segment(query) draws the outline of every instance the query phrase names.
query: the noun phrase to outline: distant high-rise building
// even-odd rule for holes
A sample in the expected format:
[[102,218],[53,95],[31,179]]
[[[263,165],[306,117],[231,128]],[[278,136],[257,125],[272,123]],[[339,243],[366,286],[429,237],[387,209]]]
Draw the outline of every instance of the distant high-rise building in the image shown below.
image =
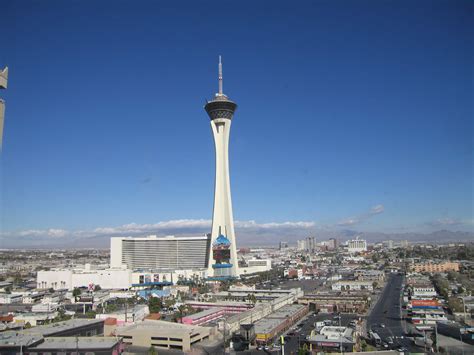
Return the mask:
[[366,240],[360,239],[357,236],[356,239],[352,240],[349,240],[347,244],[349,253],[354,253],[367,251],[367,244]]
[[216,163],[215,170],[215,186],[213,215],[211,236],[210,257],[208,268],[209,276],[219,279],[239,276],[232,206],[230,184],[230,177],[228,152],[230,131],[233,115],[237,107],[236,103],[230,100],[223,92],[222,64],[219,56],[219,88],[217,93],[212,101],[207,102],[205,109],[211,120],[211,126],[214,138]]
[[[0,97],[0,152],[2,148],[3,138],[4,116],[5,108],[5,102]],[[7,87],[8,75],[8,67],[4,68],[6,69],[0,70],[0,89],[6,89]]]
[[297,250],[303,251],[306,250],[306,240],[298,240],[297,243]]
[[401,240],[400,242],[400,246],[405,248],[408,247],[409,243],[408,240]]
[[288,248],[288,242],[280,241],[279,246],[279,250],[283,250]]
[[311,236],[306,238],[306,250],[309,252],[314,252],[316,248],[316,242],[315,237],[314,237]]

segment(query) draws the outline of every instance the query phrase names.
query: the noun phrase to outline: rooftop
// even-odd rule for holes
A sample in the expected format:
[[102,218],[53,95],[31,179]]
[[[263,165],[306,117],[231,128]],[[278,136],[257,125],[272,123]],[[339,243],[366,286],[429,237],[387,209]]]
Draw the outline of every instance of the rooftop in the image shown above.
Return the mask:
[[218,308],[212,308],[204,310],[188,316],[185,316],[185,318],[193,320],[199,319],[203,317],[206,317],[215,313],[221,312],[225,308],[221,308],[217,307]]
[[187,325],[178,323],[174,323],[165,321],[157,320],[145,320],[142,322],[138,323],[118,329],[117,328],[117,333],[119,336],[132,334],[136,332],[141,332],[145,331],[163,334],[165,336],[166,334],[179,336],[181,334],[186,333],[191,334],[204,331],[209,331],[209,329],[204,327]]
[[39,334],[45,336],[54,335],[54,334],[73,329],[92,325],[97,324],[104,323],[104,320],[98,319],[72,319],[66,321],[54,323],[46,325],[39,326],[24,330],[23,332],[26,334]]
[[5,348],[25,346],[29,346],[41,342],[43,338],[43,336],[36,334],[26,334],[19,332],[13,331],[0,332],[0,349]]
[[110,349],[117,345],[120,341],[120,339],[115,337],[49,337],[44,339],[44,342],[37,345],[33,348],[30,347],[29,350],[53,349],[57,349],[66,350],[80,348],[78,349],[85,350]]

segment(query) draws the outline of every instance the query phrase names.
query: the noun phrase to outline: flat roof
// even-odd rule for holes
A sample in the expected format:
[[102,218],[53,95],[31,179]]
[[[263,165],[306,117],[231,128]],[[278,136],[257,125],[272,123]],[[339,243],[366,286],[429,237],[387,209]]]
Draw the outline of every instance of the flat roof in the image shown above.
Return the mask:
[[104,323],[104,319],[72,319],[66,321],[54,323],[46,325],[37,326],[23,331],[26,334],[40,334],[44,336],[61,332],[74,329],[96,324]]
[[117,345],[121,341],[120,338],[112,337],[49,337],[44,339],[44,342],[41,343],[32,348],[31,347],[27,350],[37,350],[59,348],[65,350],[74,349],[78,348],[82,350],[86,350],[109,349]]
[[42,341],[43,337],[42,335],[34,334],[25,334],[20,332],[14,331],[6,331],[0,333],[0,349],[5,348],[25,346],[25,347]]
[[261,333],[265,334],[269,333],[284,321],[280,318],[263,318],[261,319],[255,323],[255,333]]
[[290,305],[286,305],[270,314],[265,317],[268,318],[285,318],[285,319],[291,316],[292,316],[300,311],[305,308],[305,305],[296,304],[292,304]]
[[145,320],[142,322],[138,323],[128,326],[122,328],[118,328],[116,332],[118,336],[128,335],[132,335],[136,332],[146,331],[153,332],[159,332],[165,336],[179,336],[185,333],[189,334],[205,332],[209,332],[209,328],[193,325],[189,325],[158,320]]
[[164,236],[148,235],[150,236],[138,237],[133,237],[129,236],[125,237],[112,237],[112,239],[131,240],[143,241],[152,240],[195,240],[193,239],[202,240],[206,240],[211,238],[205,235],[195,236],[173,236],[175,235]]
[[188,316],[182,317],[185,318],[193,320],[199,319],[203,317],[206,317],[215,313],[216,313],[220,312],[224,310],[224,308],[215,307],[217,308],[212,308],[204,310]]

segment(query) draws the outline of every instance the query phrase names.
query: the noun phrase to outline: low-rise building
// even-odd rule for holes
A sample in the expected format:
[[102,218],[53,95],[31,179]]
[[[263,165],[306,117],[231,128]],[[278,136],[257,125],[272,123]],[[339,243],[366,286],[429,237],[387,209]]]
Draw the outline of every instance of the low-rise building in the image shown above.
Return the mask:
[[19,294],[4,293],[0,293],[0,304],[4,304],[21,303],[23,298],[23,296]]
[[306,314],[307,314],[308,310],[306,306],[293,304],[285,306],[263,318],[256,322],[255,325],[256,342],[262,344],[267,344],[276,338],[281,333],[288,329]]
[[181,320],[183,324],[194,325],[202,325],[221,318],[228,312],[223,308],[210,308],[196,313],[191,315],[185,316]]
[[354,313],[363,314],[367,309],[370,303],[370,296],[366,293],[361,293],[341,294],[338,292],[320,292],[313,294],[308,294],[298,299],[298,303],[308,305],[312,310],[323,313],[341,312],[348,313]]
[[459,263],[457,262],[443,261],[445,262],[439,262],[427,261],[429,262],[418,263],[414,263],[410,265],[410,270],[416,272],[423,273],[421,272],[432,273],[438,273],[452,271],[459,272]]
[[124,345],[121,338],[114,337],[50,337],[42,339],[44,340],[34,345],[25,347],[27,352],[32,355],[37,354],[49,354],[53,353],[62,354],[91,354],[98,355],[121,354],[124,350]]
[[411,296],[416,299],[417,298],[428,298],[430,299],[437,296],[437,293],[434,287],[431,283],[416,283],[411,286],[412,292]]
[[186,352],[190,350],[192,345],[209,338],[211,332],[211,328],[174,323],[162,321],[152,321],[147,320],[116,330],[117,336],[122,337],[125,344],[144,347],[148,348],[152,346],[158,349],[172,349]]
[[314,330],[307,340],[310,345],[310,350],[312,351],[329,353],[332,352],[352,352],[355,342],[353,336],[353,329],[346,327],[325,326],[320,330],[319,334],[315,334]]
[[340,281],[335,282],[331,287],[333,291],[350,291],[354,290],[358,291],[363,290],[367,290],[372,291],[373,289],[373,281],[344,280],[340,280]]

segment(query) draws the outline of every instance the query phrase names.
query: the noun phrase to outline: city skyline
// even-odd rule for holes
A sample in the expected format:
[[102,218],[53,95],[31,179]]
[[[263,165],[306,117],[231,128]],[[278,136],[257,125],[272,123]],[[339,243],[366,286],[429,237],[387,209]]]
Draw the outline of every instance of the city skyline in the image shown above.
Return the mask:
[[[74,4],[69,8],[62,3],[32,4],[27,10],[12,2],[5,3],[6,19],[0,25],[0,32],[7,34],[0,55],[0,68],[9,67],[9,89],[1,94],[7,102],[2,156],[2,205],[0,242],[17,238],[57,241],[106,235],[189,234],[210,231],[214,165],[213,146],[202,110],[204,96],[214,89],[215,58],[221,53],[226,61],[226,80],[230,96],[243,107],[230,144],[234,214],[237,235],[275,234],[274,244],[293,235],[363,233],[429,233],[444,229],[473,233],[472,116],[472,3],[406,2],[406,8],[394,10],[392,3],[359,2],[357,7],[322,1],[295,6],[275,2],[268,17],[265,5],[252,4],[252,14],[248,16],[249,3],[233,12],[211,7],[202,19],[192,6],[184,13],[171,4],[140,4],[132,12],[122,3],[89,4],[93,11]],[[111,12],[107,18],[99,15],[101,8]],[[221,10],[229,15],[225,19],[218,16]]]

